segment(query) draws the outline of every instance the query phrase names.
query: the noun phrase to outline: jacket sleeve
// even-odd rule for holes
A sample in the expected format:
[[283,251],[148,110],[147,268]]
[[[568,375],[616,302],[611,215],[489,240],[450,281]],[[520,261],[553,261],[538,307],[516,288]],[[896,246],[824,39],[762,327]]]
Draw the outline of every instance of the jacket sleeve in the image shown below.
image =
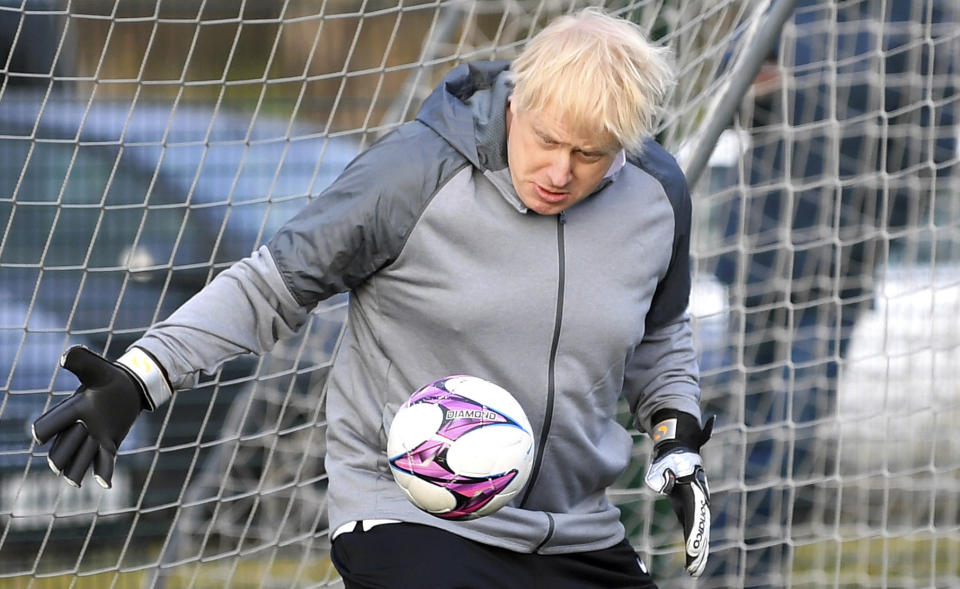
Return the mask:
[[[298,303],[286,288],[268,248],[264,245],[250,256],[236,263],[219,275],[166,319],[154,325],[133,345],[149,352],[165,370],[169,383],[173,389],[191,388],[196,386],[200,372],[212,373],[224,362],[244,354],[269,352],[280,339],[291,335],[306,322],[309,310]],[[158,406],[167,398],[154,398]]]
[[[212,373],[221,363],[244,354],[269,352],[280,339],[292,335],[305,323],[312,308],[325,299],[359,285],[398,254],[408,234],[441,181],[456,165],[458,160],[441,146],[446,144],[420,124],[414,122],[390,134],[355,159],[330,187],[320,194],[278,231],[268,244],[224,271],[164,321],[153,326],[133,345],[149,352],[165,370],[172,389],[195,387],[200,372]],[[411,149],[409,141],[416,141],[417,149]]]
[[644,339],[634,350],[626,369],[624,389],[637,428],[642,431],[650,432],[652,415],[661,409],[674,409],[690,414],[699,420],[701,416],[700,405],[699,370],[689,316],[684,311],[671,322],[645,334]]
[[637,428],[649,432],[652,415],[658,410],[667,408],[679,410],[700,418],[699,370],[690,319],[687,313],[691,284],[689,253],[691,221],[691,199],[684,175],[673,157],[654,141],[648,141],[636,163],[659,181],[674,212],[674,238],[672,242],[670,262],[655,291],[645,322],[644,337],[635,349],[626,367],[624,393],[629,402]]

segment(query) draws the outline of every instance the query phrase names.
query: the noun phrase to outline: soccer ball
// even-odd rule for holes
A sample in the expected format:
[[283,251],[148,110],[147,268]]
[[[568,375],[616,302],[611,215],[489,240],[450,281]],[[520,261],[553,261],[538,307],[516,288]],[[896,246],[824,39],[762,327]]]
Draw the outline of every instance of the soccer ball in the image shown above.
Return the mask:
[[512,499],[524,486],[530,474],[534,455],[534,437],[528,420],[521,406],[511,394],[499,386],[480,378],[460,375],[437,380],[419,389],[399,410],[393,420],[388,437],[388,458],[394,478],[409,499],[418,507],[428,513],[447,520],[470,520],[493,513]]

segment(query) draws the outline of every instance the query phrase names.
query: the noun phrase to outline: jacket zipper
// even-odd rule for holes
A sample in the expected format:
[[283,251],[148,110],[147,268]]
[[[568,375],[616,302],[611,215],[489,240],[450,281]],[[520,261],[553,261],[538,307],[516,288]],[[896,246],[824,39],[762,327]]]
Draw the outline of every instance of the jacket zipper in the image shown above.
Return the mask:
[[[536,454],[531,476],[519,506],[524,507],[532,491],[541,467],[545,448],[551,424],[555,398],[555,366],[562,320],[562,314],[564,298],[565,272],[564,233],[564,225],[566,221],[565,213],[561,211],[557,216],[558,272],[558,281],[554,328],[548,364],[548,386],[543,426],[536,449]],[[550,540],[554,531],[554,519],[548,514],[549,525],[547,534],[541,543],[537,547],[536,552]]]

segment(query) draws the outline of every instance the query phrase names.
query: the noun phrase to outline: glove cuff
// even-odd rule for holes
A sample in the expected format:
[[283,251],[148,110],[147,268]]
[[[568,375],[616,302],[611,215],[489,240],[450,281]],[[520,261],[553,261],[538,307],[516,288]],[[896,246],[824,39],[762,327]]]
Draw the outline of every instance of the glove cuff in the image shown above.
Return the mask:
[[683,448],[698,452],[703,445],[709,440],[712,432],[714,417],[710,417],[702,429],[697,418],[690,414],[673,409],[662,409],[654,413],[652,420],[653,426],[651,437],[654,442],[654,448],[655,456],[661,456],[677,448]]
[[147,408],[152,411],[169,400],[172,396],[172,389],[168,381],[163,368],[149,353],[139,347],[132,347],[115,362],[120,366],[128,370],[142,386]]

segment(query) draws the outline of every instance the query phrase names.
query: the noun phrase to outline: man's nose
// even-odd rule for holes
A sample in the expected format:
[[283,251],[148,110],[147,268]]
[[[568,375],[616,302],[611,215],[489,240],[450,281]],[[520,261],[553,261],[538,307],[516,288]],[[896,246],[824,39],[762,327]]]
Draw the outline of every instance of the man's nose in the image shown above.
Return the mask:
[[571,155],[567,152],[562,152],[554,154],[547,171],[547,176],[553,188],[563,188],[572,180]]

